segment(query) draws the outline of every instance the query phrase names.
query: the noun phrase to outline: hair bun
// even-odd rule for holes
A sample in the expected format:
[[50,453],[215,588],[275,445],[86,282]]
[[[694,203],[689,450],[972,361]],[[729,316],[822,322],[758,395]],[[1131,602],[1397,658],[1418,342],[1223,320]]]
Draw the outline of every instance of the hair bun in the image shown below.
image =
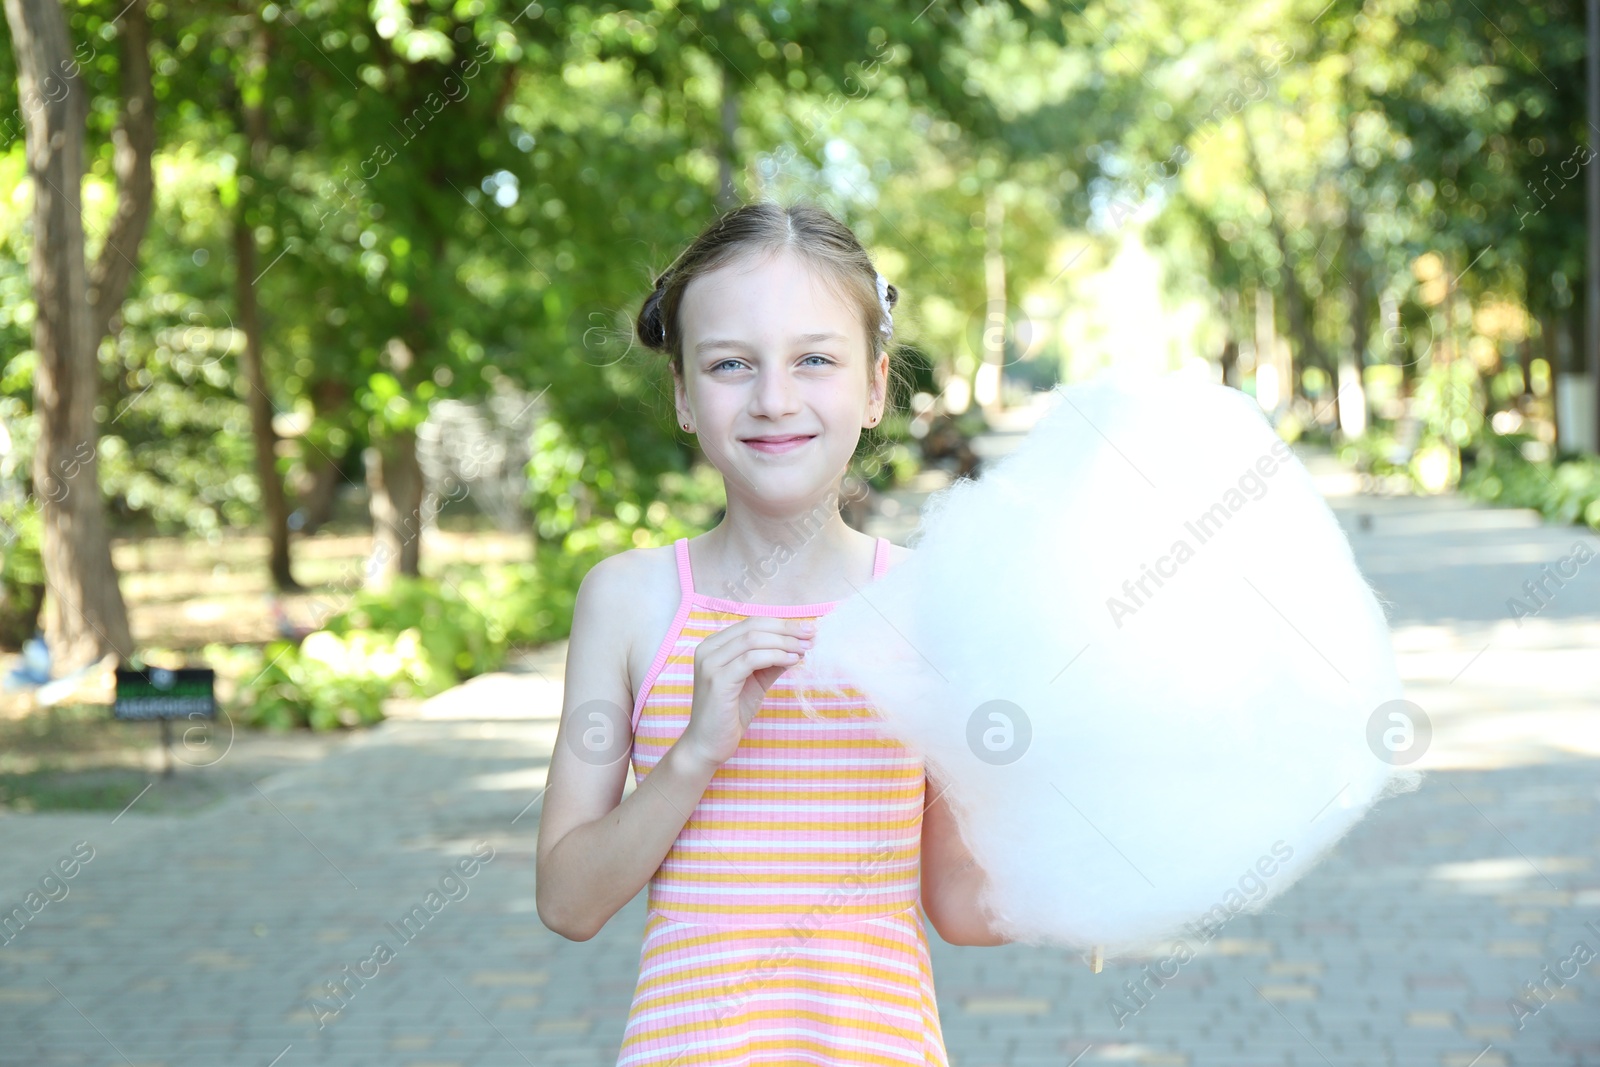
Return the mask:
[[666,344],[665,328],[661,311],[661,304],[664,290],[659,279],[656,287],[649,296],[642,307],[636,323],[636,329],[642,343],[651,350],[661,350]]

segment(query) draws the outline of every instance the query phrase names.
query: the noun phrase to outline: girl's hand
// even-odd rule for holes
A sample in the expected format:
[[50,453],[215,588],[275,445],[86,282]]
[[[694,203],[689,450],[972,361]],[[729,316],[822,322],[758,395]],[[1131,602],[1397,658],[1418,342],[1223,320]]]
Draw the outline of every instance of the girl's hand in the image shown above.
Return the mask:
[[765,698],[766,691],[784,671],[802,661],[804,652],[813,645],[813,620],[750,616],[701,641],[695,651],[693,673],[694,681],[690,720],[679,741],[712,766],[719,766],[732,757]]

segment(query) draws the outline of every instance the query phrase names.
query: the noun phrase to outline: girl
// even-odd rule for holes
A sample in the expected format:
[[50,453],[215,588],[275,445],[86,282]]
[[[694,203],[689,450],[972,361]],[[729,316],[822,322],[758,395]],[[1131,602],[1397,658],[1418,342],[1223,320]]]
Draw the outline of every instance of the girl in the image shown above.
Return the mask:
[[[568,653],[564,706],[544,800],[537,849],[537,909],[547,927],[573,940],[588,940],[648,882],[648,908],[638,977],[618,1066],[771,1063],[946,1064],[923,919],[951,944],[1003,944],[977,904],[984,876],[960,841],[952,812],[917,757],[873,728],[859,690],[812,720],[799,707],[804,657],[817,618],[910,553],[846,527],[838,511],[841,481],[863,430],[880,422],[887,401],[894,288],[883,281],[851,230],[821,208],[755,203],[732,210],[709,226],[659,279],[636,320],[641,342],[670,360],[678,417],[725,479],[727,511],[714,530],[667,547],[631,550],[600,562],[580,585]],[[629,764],[638,788],[620,801]]]

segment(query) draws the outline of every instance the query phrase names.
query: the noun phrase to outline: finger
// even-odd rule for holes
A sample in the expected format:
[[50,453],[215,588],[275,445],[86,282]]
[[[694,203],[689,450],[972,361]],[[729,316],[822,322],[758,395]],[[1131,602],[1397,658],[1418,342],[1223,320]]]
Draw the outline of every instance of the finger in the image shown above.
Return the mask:
[[699,661],[703,666],[721,668],[743,653],[759,649],[771,649],[795,652],[803,652],[812,647],[813,639],[788,634],[765,631],[747,631],[738,637],[712,644],[709,638],[701,644],[700,648],[705,650],[704,657]]
[[749,616],[724,629],[721,633],[743,632],[747,630],[764,630],[776,633],[785,633],[803,636],[815,630],[816,619],[808,617],[777,617]]
[[741,654],[729,663],[729,668],[742,678],[762,668],[776,666],[785,668],[797,664],[801,657],[800,653],[791,651],[774,649],[754,649]]

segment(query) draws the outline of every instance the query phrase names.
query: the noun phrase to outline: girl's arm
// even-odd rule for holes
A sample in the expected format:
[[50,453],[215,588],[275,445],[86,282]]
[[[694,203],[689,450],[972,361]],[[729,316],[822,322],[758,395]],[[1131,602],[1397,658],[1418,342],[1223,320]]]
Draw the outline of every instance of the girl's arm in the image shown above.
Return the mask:
[[577,942],[589,939],[648,882],[661,863],[707,787],[717,768],[675,743],[629,797],[620,800],[631,765],[631,717],[633,697],[628,684],[627,645],[621,621],[637,612],[639,591],[650,584],[638,557],[625,553],[599,562],[583,579],[577,595],[567,655],[563,709],[550,764],[538,835],[536,866],[536,907],[540,920],[551,930]]
[[986,879],[985,873],[962,841],[954,813],[944,794],[944,785],[928,774],[925,783],[925,806],[922,828],[921,863],[921,889],[923,908],[938,935],[952,945],[991,946],[1010,943],[1010,939],[993,929],[979,904],[979,896]]

